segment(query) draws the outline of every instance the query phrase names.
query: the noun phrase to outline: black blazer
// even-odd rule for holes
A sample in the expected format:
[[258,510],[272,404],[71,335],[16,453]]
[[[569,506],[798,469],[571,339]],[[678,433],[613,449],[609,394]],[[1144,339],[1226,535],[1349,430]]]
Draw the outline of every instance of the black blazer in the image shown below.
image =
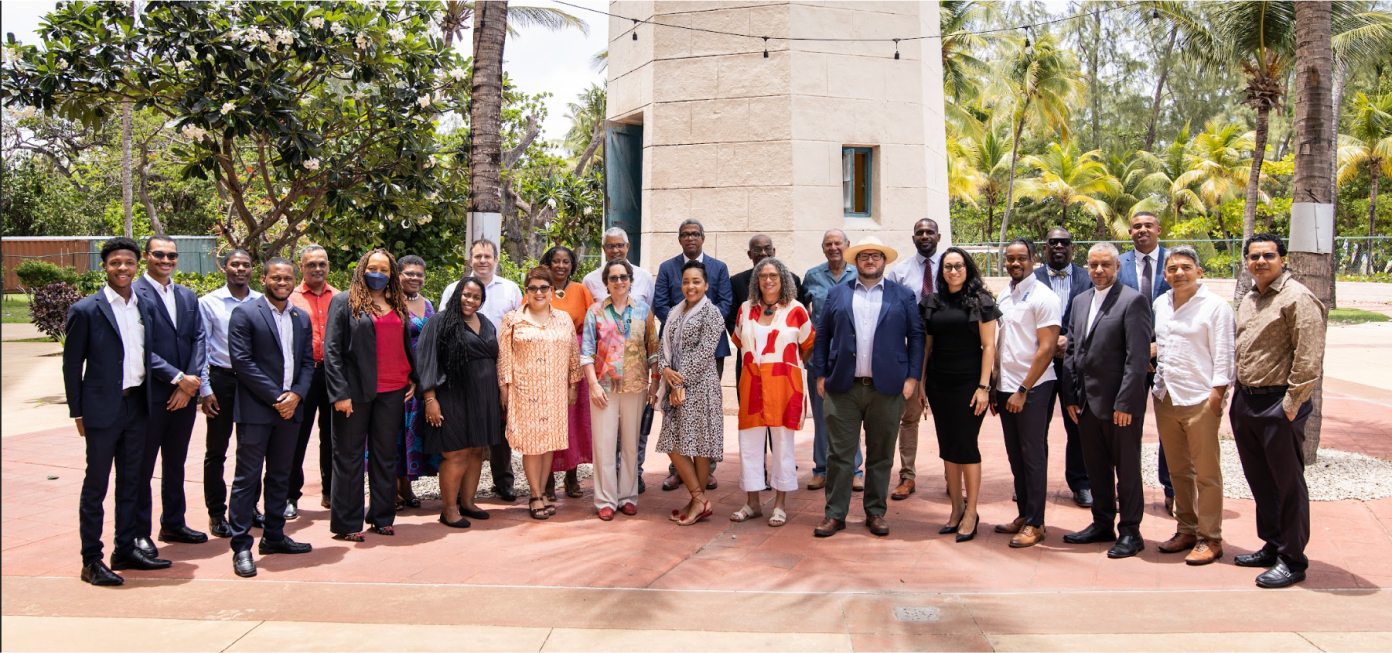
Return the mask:
[[[736,274],[731,277],[731,286],[733,299],[732,308],[725,316],[725,320],[727,332],[733,335],[735,326],[739,312],[739,307],[749,299],[749,284],[754,270],[750,269]],[[805,304],[804,299],[804,289],[800,277],[795,273],[791,273],[795,284],[795,299]]]
[[[237,306],[231,314],[228,330],[228,349],[232,369],[237,379],[237,396],[233,413],[233,422],[251,424],[272,424],[280,415],[273,407],[283,392],[284,366],[282,345],[269,302],[264,295],[252,302]],[[294,368],[290,391],[306,399],[314,371],[311,324],[307,313],[290,304],[287,308],[294,323],[293,332]],[[301,422],[303,401],[298,406],[290,421]]]
[[[1060,335],[1068,336],[1073,301],[1080,294],[1094,286],[1085,268],[1070,263],[1071,269],[1070,275],[1071,289],[1067,300],[1063,302]],[[1052,291],[1051,281],[1048,274],[1048,264],[1035,268],[1034,276]]]
[[[352,316],[349,300],[351,294],[346,290],[331,299],[323,344],[325,379],[330,403],[349,398],[356,402],[372,401],[377,396],[376,333],[374,321],[368,314],[356,319]],[[411,340],[409,316],[403,322],[403,340],[406,356],[411,368],[410,379],[412,383],[419,383]]]
[[1109,416],[1114,411],[1128,413],[1135,419],[1143,419],[1146,406],[1146,379],[1150,361],[1149,348],[1153,335],[1152,305],[1137,291],[1117,281],[1101,305],[1092,332],[1087,331],[1088,314],[1096,289],[1089,289],[1073,300],[1070,330],[1075,336],[1069,339],[1064,364],[1064,395],[1067,405],[1086,406],[1096,416]]
[[186,287],[171,282],[177,309],[177,328],[173,323],[157,290],[143,274],[132,283],[133,291],[139,293],[139,303],[148,305],[152,319],[145,324],[147,333],[151,336],[150,363],[148,367],[150,402],[166,403],[176,388],[173,382],[180,372],[193,376],[201,376],[205,366],[206,353],[205,332],[196,294]]
[[[63,349],[63,376],[70,418],[82,418],[86,428],[106,428],[115,424],[122,398],[124,349],[114,313],[103,289],[79,301],[70,308],[66,322],[66,338]],[[137,304],[144,328],[144,365],[147,372],[144,384],[148,386],[152,343],[150,304],[140,297]],[[147,394],[147,410],[152,402]]]

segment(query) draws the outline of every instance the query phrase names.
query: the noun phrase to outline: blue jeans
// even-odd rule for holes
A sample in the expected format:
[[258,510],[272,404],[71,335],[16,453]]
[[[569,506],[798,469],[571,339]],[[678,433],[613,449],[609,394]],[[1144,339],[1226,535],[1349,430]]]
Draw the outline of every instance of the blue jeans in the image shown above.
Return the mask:
[[[814,423],[814,463],[813,476],[826,476],[826,462],[828,447],[827,427],[824,412],[824,398],[817,393],[814,380],[810,386],[812,406],[812,416]],[[863,477],[864,473],[863,468],[864,457],[862,444],[857,441],[854,463],[856,477]]]

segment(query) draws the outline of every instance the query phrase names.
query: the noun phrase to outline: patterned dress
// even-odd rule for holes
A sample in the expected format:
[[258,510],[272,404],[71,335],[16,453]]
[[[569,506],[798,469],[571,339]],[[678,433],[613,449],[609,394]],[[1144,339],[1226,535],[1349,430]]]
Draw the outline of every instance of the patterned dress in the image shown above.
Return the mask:
[[700,311],[684,322],[680,348],[674,347],[674,333],[681,322],[673,312],[664,328],[663,345],[660,349],[659,369],[670,367],[684,377],[685,399],[681,406],[672,406],[668,396],[659,397],[659,404],[665,412],[660,438],[657,444],[657,452],[709,458],[714,461],[722,461],[724,440],[723,425],[722,392],[714,357],[717,346],[726,336],[724,317],[714,304],[706,303]]
[[[424,414],[419,389],[413,398],[405,403],[404,424],[397,437],[397,478],[407,477],[413,482],[420,476],[433,476],[438,474],[438,464],[442,458],[425,453],[423,445]],[[436,313],[432,304],[427,298],[425,311],[423,316],[410,315],[409,327],[411,336],[411,345],[414,352],[426,321]]]
[[511,394],[508,400],[506,438],[514,450],[524,455],[538,455],[565,449],[569,446],[568,396],[570,385],[580,380],[579,351],[573,320],[565,311],[552,309],[552,317],[545,327],[538,326],[521,316],[525,306],[506,314],[498,331],[499,348],[498,377],[501,388],[511,385]]
[[[592,463],[592,431],[588,383],[583,373],[577,387],[577,402],[568,407],[568,448],[555,452],[551,472],[573,471],[580,464]],[[581,340],[585,316],[590,306],[594,303],[592,295],[582,283],[572,282],[565,289],[566,298],[553,299],[552,307],[566,312],[575,324],[577,347]]]

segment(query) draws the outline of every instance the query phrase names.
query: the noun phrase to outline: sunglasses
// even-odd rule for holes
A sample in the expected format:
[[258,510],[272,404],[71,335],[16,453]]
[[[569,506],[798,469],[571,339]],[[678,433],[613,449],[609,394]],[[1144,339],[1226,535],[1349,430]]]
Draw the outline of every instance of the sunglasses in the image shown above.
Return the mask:
[[1067,239],[1051,238],[1046,241],[1048,246],[1068,246],[1072,244],[1072,239]]
[[176,252],[166,252],[157,250],[155,251],[146,252],[149,256],[157,260],[162,260],[177,261],[180,255]]
[[548,292],[552,290],[552,286],[548,285],[541,286],[527,286],[525,290],[529,293],[538,294],[543,294]]
[[945,271],[965,271],[966,269],[965,264],[945,264],[941,267]]
[[1247,260],[1251,262],[1256,262],[1264,260],[1269,261],[1276,261],[1279,257],[1279,253],[1275,252],[1262,252],[1258,253],[1251,253],[1247,255]]
[[628,282],[632,279],[631,275],[623,274],[621,275],[611,275],[608,280],[608,281],[612,283]]

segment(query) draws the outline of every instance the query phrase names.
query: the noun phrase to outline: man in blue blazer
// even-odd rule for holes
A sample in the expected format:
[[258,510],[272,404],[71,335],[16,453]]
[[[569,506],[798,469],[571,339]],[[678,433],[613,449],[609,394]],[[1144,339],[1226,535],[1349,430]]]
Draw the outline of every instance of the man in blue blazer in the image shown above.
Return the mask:
[[132,284],[142,303],[148,306],[153,319],[147,328],[152,332],[149,396],[151,406],[141,470],[137,546],[153,558],[158,553],[151,539],[153,510],[151,488],[157,457],[161,462],[161,495],[162,511],[158,536],[160,542],[205,543],[208,535],[188,527],[185,521],[184,469],[192,430],[197,415],[198,397],[206,355],[205,333],[196,294],[171,279],[179,257],[175,240],[157,234],[146,241],[144,255],[147,272]]
[[[1045,250],[1045,264],[1034,271],[1035,277],[1052,290],[1062,303],[1062,323],[1054,363],[1055,378],[1062,378],[1064,357],[1069,337],[1069,327],[1073,300],[1080,294],[1094,287],[1087,270],[1072,263],[1075,251],[1071,233],[1063,227],[1057,227],[1048,232]],[[1066,435],[1065,464],[1065,477],[1076,504],[1081,507],[1092,507],[1092,497],[1076,423],[1065,415],[1063,419]],[[1063,383],[1057,383],[1048,409],[1049,420],[1053,418],[1055,404],[1063,391]]]
[[[706,267],[709,283],[706,297],[720,310],[722,316],[727,316],[734,310],[732,285],[726,264],[703,253],[704,237],[703,225],[695,219],[687,219],[679,225],[678,237],[683,253],[661,263],[656,281],[653,309],[654,314],[664,325],[672,307],[683,300],[681,284],[681,270],[688,260],[701,260]],[[727,338],[722,337],[717,346],[715,354],[717,375],[723,378],[724,360],[731,355]],[[669,464],[669,474],[662,484],[663,491],[671,491],[682,485],[674,467]],[[714,473],[718,464],[712,460],[707,490],[715,490],[718,486]],[[641,436],[639,444],[640,456],[638,474],[642,474],[643,453],[646,449],[646,436]]]
[[[107,286],[74,304],[66,319],[63,370],[67,404],[86,449],[86,466],[79,507],[82,566],[81,580],[96,586],[120,586],[125,580],[111,569],[158,569],[170,567],[170,562],[149,556],[135,547],[139,479],[149,404],[146,390],[151,344],[149,303],[141,301],[130,285],[139,272],[139,247],[132,239],[120,237],[107,240],[100,253]],[[101,538],[104,520],[104,502],[114,464],[116,476],[115,543],[109,568],[103,560]]]
[[914,291],[884,278],[884,271],[898,254],[874,237],[868,237],[846,251],[846,258],[856,263],[857,279],[831,288],[817,325],[812,373],[823,401],[828,433],[827,484],[824,520],[813,530],[816,537],[828,537],[845,528],[855,468],[854,458],[863,424],[865,436],[865,486],[863,502],[867,528],[876,536],[890,533],[885,516],[899,424],[905,401],[914,396],[922,371],[925,346],[924,330]]
[[253,521],[264,465],[265,475],[265,511],[263,533],[258,549],[260,555],[310,552],[312,545],[295,542],[284,535],[285,510],[288,500],[290,476],[302,419],[301,401],[308,393],[315,372],[310,317],[288,301],[296,281],[296,270],[290,260],[278,257],[266,261],[262,281],[265,293],[260,299],[235,307],[228,326],[228,350],[238,387],[233,415],[237,431],[236,470],[229,503],[234,571],[238,576],[249,577],[257,574],[251,551]]
[[[1122,254],[1119,261],[1118,282],[1141,292],[1148,304],[1153,305],[1154,300],[1169,290],[1170,286],[1162,274],[1169,254],[1169,249],[1159,246],[1158,238],[1163,234],[1158,218],[1152,213],[1142,211],[1131,216],[1129,231],[1134,247],[1132,251]],[[1173,516],[1174,492],[1162,444],[1159,452],[1158,479],[1164,488],[1166,512]],[[1156,362],[1152,355],[1150,365],[1151,371],[1146,378],[1146,387],[1152,387]]]

